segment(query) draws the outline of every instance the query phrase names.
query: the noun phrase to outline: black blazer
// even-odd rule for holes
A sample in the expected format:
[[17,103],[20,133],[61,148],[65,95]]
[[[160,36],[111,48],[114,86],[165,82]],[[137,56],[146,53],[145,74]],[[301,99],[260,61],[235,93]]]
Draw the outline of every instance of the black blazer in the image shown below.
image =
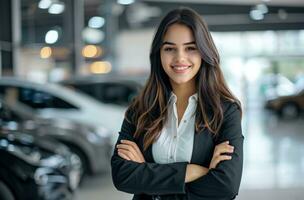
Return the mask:
[[[187,162],[181,162],[165,164],[156,164],[153,158],[151,145],[143,154],[146,161],[145,163],[137,163],[132,161],[128,161],[120,157],[117,152],[117,148],[115,148],[111,161],[113,183],[117,189],[129,193],[135,194],[133,198],[142,200],[149,199],[162,199],[205,200],[233,200],[238,193],[242,174],[243,162],[243,144],[244,136],[242,135],[240,110],[235,103],[223,103],[224,115],[224,120],[218,136],[216,138],[206,129],[199,133],[195,133],[193,150],[192,154],[191,163],[200,165],[208,168],[213,155],[215,145],[227,140],[234,146],[234,151],[230,160],[220,162],[215,169],[211,169],[206,175],[190,183],[185,184],[185,175]],[[123,139],[135,141],[143,153],[143,135],[137,139],[132,138],[136,128],[134,123],[124,119],[118,139],[117,144]],[[131,119],[132,111],[126,113],[128,119]]]

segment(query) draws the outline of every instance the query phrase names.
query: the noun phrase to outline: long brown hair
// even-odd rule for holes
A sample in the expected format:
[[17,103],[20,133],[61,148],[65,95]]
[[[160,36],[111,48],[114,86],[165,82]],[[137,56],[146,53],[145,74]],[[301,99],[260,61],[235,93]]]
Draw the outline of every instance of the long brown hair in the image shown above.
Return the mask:
[[146,150],[158,137],[167,119],[168,101],[172,90],[169,78],[163,69],[160,57],[160,50],[166,31],[170,25],[177,23],[188,26],[192,30],[197,46],[202,58],[202,64],[196,76],[196,82],[198,97],[198,104],[196,112],[196,116],[195,129],[198,134],[202,129],[206,128],[216,136],[223,122],[223,114],[222,101],[236,102],[240,108],[240,103],[231,92],[225,82],[224,77],[220,68],[220,62],[219,55],[207,26],[203,19],[194,11],[188,8],[180,8],[171,11],[164,17],[159,26],[153,40],[150,54],[151,72],[146,84],[141,92],[134,100],[129,107],[128,112],[132,113],[131,119],[126,119],[135,123],[136,129],[133,137],[137,138],[144,133],[144,150]]

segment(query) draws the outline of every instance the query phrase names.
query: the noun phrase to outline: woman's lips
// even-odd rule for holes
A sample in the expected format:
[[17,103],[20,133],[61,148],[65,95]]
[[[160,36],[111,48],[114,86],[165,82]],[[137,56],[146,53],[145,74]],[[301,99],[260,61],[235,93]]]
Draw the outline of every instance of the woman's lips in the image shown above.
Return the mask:
[[187,70],[192,66],[188,65],[175,65],[173,66],[172,67],[173,71],[176,73],[183,73],[187,72]]

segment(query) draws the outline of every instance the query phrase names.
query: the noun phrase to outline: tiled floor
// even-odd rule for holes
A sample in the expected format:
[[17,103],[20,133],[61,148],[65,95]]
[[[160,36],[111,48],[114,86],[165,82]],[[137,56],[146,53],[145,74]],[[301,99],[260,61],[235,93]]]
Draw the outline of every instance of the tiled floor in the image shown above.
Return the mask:
[[[243,177],[238,199],[245,200],[300,200],[304,199],[304,117],[291,121],[281,120],[272,114],[265,112],[262,108],[262,103],[256,95],[249,95],[247,100],[250,102],[246,107],[243,120],[243,131],[245,136],[244,151],[244,170]],[[117,191],[112,184],[111,178],[109,174],[90,178],[85,181],[83,185],[77,193],[75,199],[78,200],[97,200],[105,199],[118,200],[131,199],[131,195]]]

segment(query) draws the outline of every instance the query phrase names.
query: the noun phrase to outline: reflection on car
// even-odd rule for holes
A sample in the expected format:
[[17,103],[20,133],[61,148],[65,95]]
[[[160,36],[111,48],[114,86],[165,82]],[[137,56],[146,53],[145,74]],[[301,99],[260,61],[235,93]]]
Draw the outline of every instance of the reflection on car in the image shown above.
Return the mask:
[[73,195],[73,191],[77,188],[79,182],[80,174],[79,168],[80,162],[79,157],[72,153],[64,146],[59,143],[46,138],[13,131],[1,130],[0,135],[0,200],[7,200],[29,199],[34,200],[56,200],[61,199],[63,200],[72,199]]
[[11,100],[14,99],[23,103],[36,110],[41,117],[50,118],[68,119],[93,126],[97,129],[100,127],[105,128],[116,133],[119,131],[124,115],[126,108],[124,107],[114,105],[104,104],[84,94],[79,93],[59,85],[55,84],[41,84],[9,77],[2,77],[0,80],[0,94]]
[[0,98],[0,114],[2,121],[2,125],[6,124],[6,129],[24,131],[34,135],[44,136],[48,136],[68,146],[72,152],[76,154],[80,158],[81,164],[81,179],[84,174],[92,174],[105,171],[109,169],[110,159],[110,155],[112,151],[112,146],[111,141],[112,133],[105,128],[96,129],[93,127],[68,120],[56,118],[57,119],[43,119],[36,115],[34,110],[20,102],[14,101],[7,102],[2,98]]

